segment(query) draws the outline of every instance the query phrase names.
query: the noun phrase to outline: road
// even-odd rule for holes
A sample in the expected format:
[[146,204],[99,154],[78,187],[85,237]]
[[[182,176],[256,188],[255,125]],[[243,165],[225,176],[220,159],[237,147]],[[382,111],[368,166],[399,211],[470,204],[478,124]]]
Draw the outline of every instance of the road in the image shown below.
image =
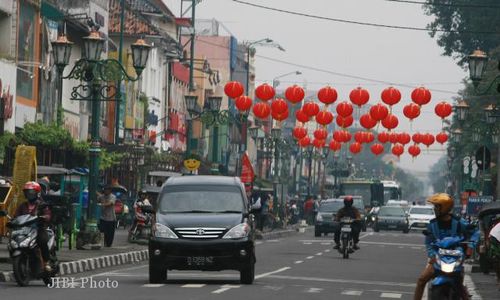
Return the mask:
[[[411,299],[417,277],[426,262],[422,235],[418,233],[405,234],[397,232],[361,233],[361,249],[352,255],[350,259],[342,259],[339,253],[333,250],[331,237],[314,238],[311,231],[289,237],[273,240],[257,241],[256,282],[252,285],[240,285],[237,272],[219,272],[211,273],[170,271],[168,275],[169,279],[166,284],[148,284],[147,263],[119,267],[99,273],[78,274],[75,289],[48,289],[39,282],[33,282],[32,286],[20,289],[13,283],[0,284],[0,298],[5,299],[27,299],[45,294],[48,299],[65,299],[80,300],[113,298],[128,299],[235,299],[306,299]],[[87,281],[91,276],[95,284],[115,281],[117,288],[89,288],[90,283],[80,280],[83,276]],[[79,288],[83,282],[86,288]]]

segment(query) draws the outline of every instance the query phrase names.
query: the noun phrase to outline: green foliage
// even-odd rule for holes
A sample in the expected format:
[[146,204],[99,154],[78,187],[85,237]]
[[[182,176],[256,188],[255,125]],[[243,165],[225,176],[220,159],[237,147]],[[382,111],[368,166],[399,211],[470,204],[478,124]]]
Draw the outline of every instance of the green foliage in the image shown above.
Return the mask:
[[25,124],[23,130],[19,135],[19,143],[22,143],[28,145],[43,147],[50,149],[70,149],[73,144],[73,139],[69,131],[61,127],[59,127],[54,124],[50,125],[46,125],[41,122],[34,123],[29,123]]
[[123,158],[126,154],[115,152],[109,152],[105,149],[101,149],[100,162],[99,168],[101,171],[106,170],[120,163]]
[[6,147],[10,145],[17,144],[17,140],[15,135],[12,133],[8,132],[4,132],[4,134],[0,136],[0,162],[2,162],[5,156],[5,151]]
[[443,156],[431,167],[430,172],[430,181],[432,184],[433,189],[434,193],[442,192],[446,192],[447,184],[447,173],[448,173],[446,160],[447,160],[446,156]]

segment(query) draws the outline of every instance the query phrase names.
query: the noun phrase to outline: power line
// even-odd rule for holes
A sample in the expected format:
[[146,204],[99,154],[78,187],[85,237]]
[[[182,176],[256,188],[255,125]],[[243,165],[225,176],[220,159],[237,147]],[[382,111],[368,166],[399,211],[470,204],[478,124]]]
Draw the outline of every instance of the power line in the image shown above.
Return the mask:
[[437,29],[433,30],[426,28],[406,26],[389,25],[383,24],[374,23],[357,21],[334,18],[320,16],[281,9],[262,5],[247,2],[238,0],[234,0],[232,1],[241,4],[259,8],[283,13],[288,14],[329,21],[366,26],[376,27],[405,30],[432,32],[461,33],[459,34],[489,34],[500,35],[500,32],[490,31],[463,31],[453,30]]
[[413,4],[427,5],[434,6],[454,7],[471,8],[500,8],[500,6],[490,5],[484,4],[468,4],[454,3],[430,2],[415,1],[405,0],[386,0],[384,1],[391,2],[395,2]]

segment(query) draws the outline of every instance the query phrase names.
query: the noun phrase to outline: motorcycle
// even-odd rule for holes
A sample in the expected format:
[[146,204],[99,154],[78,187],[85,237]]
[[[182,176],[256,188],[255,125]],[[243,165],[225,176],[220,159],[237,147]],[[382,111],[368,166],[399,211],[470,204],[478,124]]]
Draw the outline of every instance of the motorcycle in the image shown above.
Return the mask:
[[340,245],[339,252],[344,255],[343,256],[344,260],[349,258],[349,254],[354,252],[353,247],[353,243],[352,228],[351,226],[354,222],[354,220],[350,218],[346,217],[347,218],[342,218],[340,221],[341,230],[340,231]]
[[136,223],[134,227],[129,231],[128,237],[128,241],[131,243],[135,242],[141,239],[148,239],[151,232],[151,218],[152,220],[151,212],[153,209],[151,205],[143,205],[136,209],[135,217]]
[[47,228],[47,233],[49,238],[48,245],[50,256],[49,262],[51,269],[50,271],[45,270],[42,262],[40,250],[37,241],[38,228],[41,217],[29,215],[21,215],[15,218],[10,217],[5,211],[0,211],[0,217],[8,217],[7,227],[10,228],[10,236],[8,244],[9,255],[12,260],[14,278],[19,286],[27,286],[31,280],[42,279],[45,285],[51,284],[53,277],[56,277],[59,272],[59,263],[56,256],[56,237],[53,230]]

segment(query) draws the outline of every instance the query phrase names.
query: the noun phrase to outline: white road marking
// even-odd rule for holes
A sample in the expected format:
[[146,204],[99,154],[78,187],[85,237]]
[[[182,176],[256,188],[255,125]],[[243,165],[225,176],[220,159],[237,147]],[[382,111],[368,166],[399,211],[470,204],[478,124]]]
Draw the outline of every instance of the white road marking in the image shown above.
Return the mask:
[[166,284],[143,284],[142,287],[152,288],[156,288],[164,286]]
[[401,249],[405,248],[402,246],[397,247],[400,249]]
[[341,295],[357,296],[361,296],[363,292],[364,291],[350,290],[349,290],[342,291]]
[[183,288],[201,288],[207,285],[205,284],[187,284],[180,286]]
[[413,247],[424,247],[424,245],[418,244],[402,243],[398,243],[380,242],[362,241],[360,241],[361,244],[365,244],[380,245],[394,246]]
[[275,275],[271,276],[271,278],[276,279],[290,280],[311,281],[324,282],[339,283],[360,284],[364,285],[387,286],[394,286],[414,288],[417,284],[411,283],[394,282],[374,281],[360,280],[338,279],[325,278],[309,277],[293,276]]
[[301,260],[296,261],[294,263],[296,264],[300,264],[304,262]]
[[324,252],[327,253],[331,251],[330,249],[325,249]]
[[309,289],[305,291],[308,293],[319,293],[324,289],[320,288],[309,288]]
[[270,239],[272,240],[267,240],[267,242],[275,243],[281,241],[278,239]]
[[324,242],[322,243],[320,244],[322,245],[331,245],[331,242]]
[[216,294],[220,294],[231,289],[238,288],[242,286],[240,285],[223,285],[221,288],[214,291],[212,293]]
[[471,296],[471,299],[476,300],[480,300],[483,298],[476,292],[476,288],[474,283],[470,275],[466,274],[464,276],[464,284],[467,288],[468,291]]
[[423,297],[422,295],[422,300],[428,300],[428,296],[429,284],[427,283],[425,287]]
[[308,260],[314,258],[314,256],[309,256],[305,258],[308,259]]
[[313,243],[309,242],[305,242],[302,244],[306,245],[310,245]]
[[413,249],[420,250],[424,247],[422,246],[418,247],[410,247]]
[[320,256],[324,254],[320,252],[315,254],[316,256]]
[[263,242],[262,241],[258,241],[254,243],[257,245],[263,244]]
[[382,293],[380,296],[380,298],[387,298],[400,299],[402,296],[402,294],[396,293]]
[[284,288],[284,286],[264,286],[263,289],[271,290],[274,291],[278,291]]
[[255,276],[255,279],[259,279],[265,277],[278,273],[291,269],[290,267],[285,267],[281,268],[277,270],[271,272],[265,273]]

